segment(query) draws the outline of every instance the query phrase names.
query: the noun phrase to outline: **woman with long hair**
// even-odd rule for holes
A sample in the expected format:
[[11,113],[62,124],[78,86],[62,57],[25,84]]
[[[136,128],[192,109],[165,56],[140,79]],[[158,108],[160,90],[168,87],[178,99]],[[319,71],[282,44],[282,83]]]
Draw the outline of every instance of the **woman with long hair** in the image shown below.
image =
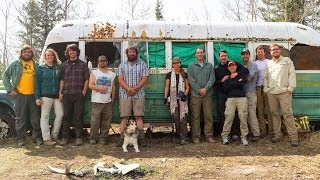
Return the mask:
[[[59,98],[59,86],[61,78],[61,63],[56,52],[52,49],[47,49],[43,57],[44,63],[37,68],[36,79],[36,90],[35,92],[36,104],[41,107],[41,116],[40,123],[43,139],[45,145],[54,145],[58,139],[59,134],[63,116],[64,115],[63,110],[63,105]],[[49,121],[50,113],[52,106],[54,107],[55,119],[52,130],[52,132],[50,135]]]
[[178,134],[180,139],[180,144],[183,145],[187,143],[187,123],[186,116],[188,112],[188,103],[187,99],[189,91],[189,85],[186,73],[184,71],[181,66],[181,62],[180,58],[176,57],[175,56],[172,60],[172,64],[173,70],[166,75],[165,83],[164,98],[164,103],[165,105],[169,105],[170,109],[170,112],[174,119],[175,123],[176,130],[176,134]]

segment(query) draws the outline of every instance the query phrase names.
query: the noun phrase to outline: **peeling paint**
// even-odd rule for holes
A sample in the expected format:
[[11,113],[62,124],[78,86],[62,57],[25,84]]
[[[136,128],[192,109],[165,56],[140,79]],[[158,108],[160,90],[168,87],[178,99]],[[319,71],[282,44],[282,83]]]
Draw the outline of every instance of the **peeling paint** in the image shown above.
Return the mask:
[[93,29],[90,34],[86,35],[88,36],[83,38],[94,39],[109,39],[114,38],[114,34],[116,27],[107,22],[106,24],[101,23],[100,25],[96,23],[93,25]]

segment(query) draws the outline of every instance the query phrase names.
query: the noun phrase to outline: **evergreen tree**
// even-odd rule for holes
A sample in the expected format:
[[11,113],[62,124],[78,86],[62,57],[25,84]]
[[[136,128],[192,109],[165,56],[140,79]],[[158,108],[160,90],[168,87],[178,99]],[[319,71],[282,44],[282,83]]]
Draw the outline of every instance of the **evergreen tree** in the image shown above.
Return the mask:
[[163,20],[163,16],[162,12],[163,6],[161,0],[157,0],[156,3],[155,11],[156,19],[159,20]]
[[35,51],[36,55],[35,59],[38,59],[42,46],[41,45],[41,41],[44,37],[40,37],[41,32],[41,28],[39,24],[41,18],[40,14],[40,10],[36,1],[37,0],[30,0],[26,3],[28,4],[23,4],[20,12],[20,16],[18,16],[18,20],[21,25],[22,25],[23,29],[23,30],[19,31],[18,35],[21,39],[22,40],[22,44],[27,44],[31,46]]

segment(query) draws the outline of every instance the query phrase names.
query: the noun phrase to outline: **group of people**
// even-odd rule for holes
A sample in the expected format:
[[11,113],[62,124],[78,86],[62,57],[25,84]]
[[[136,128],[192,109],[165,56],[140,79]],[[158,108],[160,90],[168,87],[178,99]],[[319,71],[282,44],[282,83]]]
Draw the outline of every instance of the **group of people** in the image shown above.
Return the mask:
[[[263,46],[257,46],[256,51],[257,59],[254,61],[250,60],[250,51],[246,48],[241,51],[244,66],[235,61],[229,61],[227,51],[223,50],[219,51],[219,55],[220,63],[214,68],[211,63],[205,61],[205,50],[202,48],[197,48],[195,53],[196,61],[188,66],[187,76],[181,67],[181,60],[176,57],[172,59],[172,63],[173,71],[167,74],[164,97],[164,104],[169,106],[171,114],[174,119],[176,126],[176,131],[180,138],[180,144],[186,144],[187,127],[186,116],[189,107],[191,114],[191,138],[194,144],[199,144],[201,137],[201,130],[200,126],[201,112],[203,112],[204,128],[205,139],[211,143],[216,142],[213,138],[213,106],[212,97],[214,89],[217,94],[217,108],[223,125],[221,135],[223,144],[229,144],[232,138],[235,139],[239,134],[242,145],[249,145],[247,135],[251,130],[253,143],[263,137],[270,137],[272,142],[276,143],[280,141],[283,135],[281,128],[281,115],[283,116],[292,147],[297,147],[299,144],[297,131],[294,120],[292,108],[292,93],[296,85],[296,80],[293,62],[288,58],[282,56],[280,46],[276,44],[271,44],[270,51],[272,56],[271,60],[265,58],[265,51]],[[187,101],[188,92],[191,92],[189,104]]]
[[[8,93],[15,97],[15,126],[17,134],[17,146],[24,146],[26,138],[26,126],[29,121],[32,127],[32,136],[37,144],[55,145],[58,141],[60,145],[66,145],[69,141],[70,123],[73,119],[76,137],[75,144],[79,146],[83,144],[83,120],[85,96],[88,88],[92,90],[91,101],[91,123],[89,143],[94,144],[99,143],[106,144],[108,140],[108,133],[111,125],[113,104],[115,100],[115,78],[117,77],[120,86],[119,90],[120,124],[120,139],[116,146],[122,146],[126,124],[131,117],[135,117],[139,133],[138,142],[140,146],[146,146],[143,124],[145,97],[144,86],[149,75],[146,63],[140,59],[138,50],[135,46],[131,46],[126,49],[127,61],[123,61],[118,68],[117,74],[107,69],[108,61],[107,57],[102,55],[98,57],[97,62],[98,67],[89,73],[88,65],[79,59],[80,49],[76,44],[71,44],[66,47],[65,55],[67,60],[62,63],[53,49],[46,49],[43,58],[44,62],[39,65],[34,61],[34,52],[30,46],[24,46],[20,52],[20,58],[8,66],[3,75],[3,82]],[[243,66],[234,61],[228,61],[227,51],[223,50],[219,51],[220,64],[215,67],[205,60],[205,49],[197,48],[195,52],[196,61],[188,66],[187,75],[181,67],[181,59],[177,57],[172,58],[172,71],[165,76],[164,104],[170,108],[170,112],[175,122],[176,132],[180,138],[180,144],[187,144],[187,115],[190,109],[191,119],[192,141],[196,144],[200,143],[201,135],[200,120],[203,112],[205,139],[209,142],[215,142],[213,135],[213,107],[212,96],[215,88],[217,95],[218,112],[223,120],[223,126],[221,134],[223,144],[228,144],[230,140],[230,132],[240,129],[242,145],[248,145],[247,135],[250,129],[253,135],[252,141],[256,141],[262,136],[270,135],[274,143],[279,142],[283,135],[281,131],[281,115],[283,115],[291,141],[292,146],[299,146],[297,131],[294,122],[292,108],[292,92],[296,85],[294,67],[291,59],[281,56],[280,45],[274,44],[269,47],[273,57],[271,60],[265,59],[264,48],[259,46],[256,50],[257,58],[254,62],[250,60],[250,50],[244,49],[241,53],[244,62]],[[50,133],[49,118],[52,107],[54,107],[55,120]],[[240,127],[233,127],[236,110],[240,121]],[[60,129],[62,139],[58,140]]]

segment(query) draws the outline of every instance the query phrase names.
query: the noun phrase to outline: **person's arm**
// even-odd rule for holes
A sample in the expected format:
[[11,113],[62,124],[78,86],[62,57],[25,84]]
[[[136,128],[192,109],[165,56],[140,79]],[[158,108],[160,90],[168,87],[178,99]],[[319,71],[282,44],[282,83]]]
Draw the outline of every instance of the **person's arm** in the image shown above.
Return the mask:
[[289,60],[289,74],[288,79],[289,77],[288,81],[289,83],[288,87],[288,91],[290,92],[291,95],[296,86],[296,78],[295,69],[292,61],[289,58],[288,62]]
[[88,88],[88,81],[87,79],[84,83],[84,87],[82,92],[83,96],[85,96]]
[[61,80],[60,83],[59,88],[60,86],[59,91],[59,100],[62,101],[63,101],[63,94],[64,84],[64,80]]
[[264,70],[263,81],[263,91],[266,93],[269,89],[269,74],[268,65],[266,65]]
[[84,87],[82,91],[83,96],[85,96],[88,89],[89,79],[89,73],[90,75],[88,67],[86,63],[83,63],[85,82],[84,83]]
[[39,66],[36,71],[35,82],[35,96],[36,104],[37,106],[41,106],[41,102],[40,98],[41,94],[41,86],[42,76],[41,69]]
[[207,91],[211,88],[212,88],[215,81],[215,74],[213,66],[210,64],[211,65],[211,69],[209,75],[209,79],[205,86],[205,88]]
[[164,94],[164,98],[168,98],[169,94],[169,92],[170,80],[169,79],[165,79],[165,83]]
[[6,90],[6,91],[12,95],[13,95],[17,94],[16,90],[15,90],[10,81],[11,80],[12,72],[13,65],[11,63],[6,69],[3,75],[3,83]]
[[190,88],[189,84],[188,79],[185,79],[185,91],[184,95],[187,96],[188,96],[190,89]]
[[192,67],[192,64],[188,66],[188,80],[189,84],[194,91],[195,89],[195,92],[198,92],[200,89],[200,87],[197,83],[195,79],[194,74]]

